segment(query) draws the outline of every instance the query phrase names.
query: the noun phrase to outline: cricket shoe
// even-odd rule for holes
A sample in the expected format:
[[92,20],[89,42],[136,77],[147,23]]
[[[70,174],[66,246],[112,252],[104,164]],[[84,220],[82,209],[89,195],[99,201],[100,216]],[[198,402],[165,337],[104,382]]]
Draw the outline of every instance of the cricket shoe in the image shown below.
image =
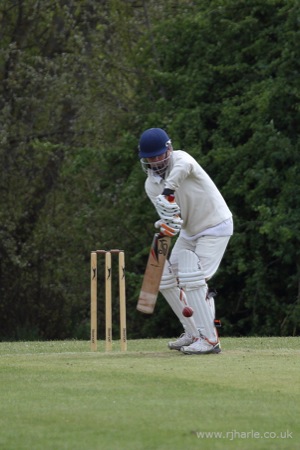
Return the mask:
[[195,339],[193,343],[188,346],[182,346],[181,351],[186,354],[192,355],[193,354],[202,354],[219,353],[221,352],[221,348],[219,340],[218,342],[214,344],[210,342],[206,339],[202,337]]
[[168,344],[168,348],[172,350],[180,350],[184,346],[190,346],[193,342],[194,338],[188,333],[187,332],[182,334],[181,335],[176,341],[170,342]]

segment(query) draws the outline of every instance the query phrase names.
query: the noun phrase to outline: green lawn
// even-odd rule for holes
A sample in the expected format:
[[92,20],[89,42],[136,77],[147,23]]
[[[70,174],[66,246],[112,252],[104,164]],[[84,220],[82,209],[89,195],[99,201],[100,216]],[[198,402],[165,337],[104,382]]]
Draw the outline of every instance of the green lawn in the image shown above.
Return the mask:
[[98,352],[92,353],[88,342],[80,341],[0,343],[0,450],[98,450],[121,450],[258,449],[300,449],[300,337],[288,338],[222,338],[223,353],[216,355],[191,356],[167,350],[167,339],[129,341],[127,353],[120,353],[118,341],[114,343],[114,352],[105,353],[103,341],[98,343]]

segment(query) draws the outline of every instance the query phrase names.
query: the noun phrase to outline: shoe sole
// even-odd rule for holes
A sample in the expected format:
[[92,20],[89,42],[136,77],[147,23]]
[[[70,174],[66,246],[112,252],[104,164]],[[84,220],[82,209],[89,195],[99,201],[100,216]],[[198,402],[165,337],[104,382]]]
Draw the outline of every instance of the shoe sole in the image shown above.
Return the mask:
[[181,350],[184,354],[193,355],[213,354],[217,354],[221,352],[221,348],[215,348],[211,350],[205,351],[193,351],[183,350],[183,346],[181,349]]
[[173,347],[168,344],[168,348],[171,350],[175,350],[180,351],[182,347],[183,346],[177,347]]
[[172,346],[169,344],[168,343],[168,348],[171,350],[175,350],[180,351],[183,346],[178,347],[180,346]]

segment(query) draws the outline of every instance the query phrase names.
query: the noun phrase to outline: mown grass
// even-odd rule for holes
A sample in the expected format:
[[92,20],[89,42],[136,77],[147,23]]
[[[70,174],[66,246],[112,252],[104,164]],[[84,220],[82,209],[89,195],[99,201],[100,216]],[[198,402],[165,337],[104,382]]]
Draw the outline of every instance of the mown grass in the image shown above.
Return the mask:
[[300,427],[299,423],[300,403],[299,377],[300,369],[300,337],[288,338],[222,338],[223,352],[219,355],[191,356],[168,350],[165,339],[129,341],[127,353],[121,353],[117,341],[112,352],[105,354],[103,342],[99,342],[98,353],[90,352],[89,342],[81,341],[0,343],[0,388],[1,404],[0,427],[0,450],[7,450],[78,450],[161,450],[208,449],[300,449]]

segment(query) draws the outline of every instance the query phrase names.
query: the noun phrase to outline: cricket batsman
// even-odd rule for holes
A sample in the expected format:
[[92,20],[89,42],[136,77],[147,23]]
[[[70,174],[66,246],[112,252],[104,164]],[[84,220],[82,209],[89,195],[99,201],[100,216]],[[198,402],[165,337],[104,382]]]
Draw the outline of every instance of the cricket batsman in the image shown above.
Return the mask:
[[[233,223],[232,214],[220,192],[210,177],[191,155],[181,150],[173,150],[171,141],[167,133],[162,128],[149,128],[142,133],[139,143],[139,157],[143,168],[147,175],[145,186],[146,193],[156,209],[159,219],[155,225],[166,236],[178,236],[171,253],[169,261],[166,261],[159,289],[183,326],[184,333],[175,341],[169,342],[168,347],[190,355],[198,355],[212,353],[219,353],[221,349],[219,338],[215,325],[215,308],[214,297],[209,294],[207,282],[216,273],[226,249],[229,240],[233,233]],[[182,314],[185,305],[189,305],[193,317],[186,317]]]

